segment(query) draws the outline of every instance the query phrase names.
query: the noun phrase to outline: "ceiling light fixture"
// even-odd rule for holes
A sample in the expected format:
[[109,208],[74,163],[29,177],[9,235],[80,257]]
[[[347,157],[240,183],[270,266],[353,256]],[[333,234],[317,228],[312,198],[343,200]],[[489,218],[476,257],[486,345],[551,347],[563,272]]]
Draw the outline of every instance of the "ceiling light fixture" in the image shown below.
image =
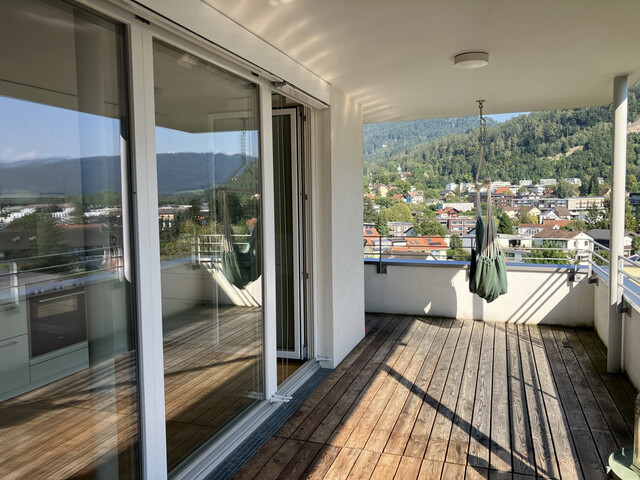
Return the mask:
[[489,54],[485,52],[466,52],[456,55],[454,58],[454,65],[456,68],[467,69],[471,69],[483,67],[489,64]]

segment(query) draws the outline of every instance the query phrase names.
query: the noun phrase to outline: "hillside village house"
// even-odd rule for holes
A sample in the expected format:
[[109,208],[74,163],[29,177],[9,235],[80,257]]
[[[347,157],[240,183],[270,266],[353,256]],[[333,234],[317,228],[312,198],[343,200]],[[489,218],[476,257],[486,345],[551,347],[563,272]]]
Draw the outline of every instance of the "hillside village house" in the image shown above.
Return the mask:
[[[25,248],[0,262],[0,406],[2,410],[0,478],[143,478],[151,480],[230,477],[266,439],[265,446],[243,472],[258,479],[304,475],[347,477],[351,471],[380,477],[489,478],[489,471],[545,478],[603,476],[609,453],[631,443],[634,386],[625,377],[606,374],[624,370],[637,389],[640,384],[640,311],[617,285],[618,264],[580,276],[570,267],[509,266],[509,292],[490,304],[468,293],[468,263],[362,260],[363,123],[477,115],[476,100],[484,99],[486,115],[613,104],[611,259],[623,254],[627,87],[640,80],[640,4],[635,0],[610,2],[503,0],[392,2],[277,0],[2,0],[0,10],[0,201],[18,209],[32,203],[48,205],[111,193],[99,208],[120,210],[122,215],[74,216],[78,225],[101,225],[84,238],[84,252],[69,252],[46,206],[0,229],[2,247],[13,242],[12,229],[27,229]],[[160,229],[159,206],[189,205],[177,222]],[[269,429],[293,414],[277,438]]]

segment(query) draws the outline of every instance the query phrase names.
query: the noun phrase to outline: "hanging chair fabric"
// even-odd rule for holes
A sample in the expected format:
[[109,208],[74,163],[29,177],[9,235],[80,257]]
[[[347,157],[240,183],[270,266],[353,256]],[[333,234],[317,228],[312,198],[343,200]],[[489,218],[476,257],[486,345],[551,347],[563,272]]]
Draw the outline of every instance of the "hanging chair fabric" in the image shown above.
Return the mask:
[[[484,123],[481,112],[481,128],[480,157],[475,179],[476,219],[476,248],[472,250],[469,283],[469,290],[484,299],[489,303],[506,293],[508,288],[505,259],[502,249],[497,242],[497,230],[494,219],[491,195],[491,182],[488,169],[484,155],[483,145],[484,135]],[[486,222],[483,221],[481,208],[480,191],[485,186],[487,190],[487,213]],[[481,184],[479,180],[482,166],[486,172],[487,180]]]
[[222,222],[223,232],[222,237],[221,268],[224,275],[230,283],[238,288],[243,289],[249,284],[258,279],[261,274],[260,268],[261,264],[260,231],[260,219],[257,219],[255,225],[246,245],[238,245],[233,243],[232,238],[232,231],[224,197],[223,198],[223,214]]

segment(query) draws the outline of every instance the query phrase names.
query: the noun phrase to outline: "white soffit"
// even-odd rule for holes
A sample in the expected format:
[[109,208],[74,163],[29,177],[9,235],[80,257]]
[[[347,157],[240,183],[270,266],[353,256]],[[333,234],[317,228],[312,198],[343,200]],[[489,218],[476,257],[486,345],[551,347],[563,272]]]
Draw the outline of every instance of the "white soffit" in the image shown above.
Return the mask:
[[[368,123],[477,114],[475,99],[486,99],[485,113],[501,113],[605,105],[611,102],[614,76],[629,74],[631,85],[640,78],[640,0],[291,0],[201,0],[285,54],[299,64],[361,103]],[[466,51],[489,52],[489,66],[474,70],[454,69],[453,56]]]

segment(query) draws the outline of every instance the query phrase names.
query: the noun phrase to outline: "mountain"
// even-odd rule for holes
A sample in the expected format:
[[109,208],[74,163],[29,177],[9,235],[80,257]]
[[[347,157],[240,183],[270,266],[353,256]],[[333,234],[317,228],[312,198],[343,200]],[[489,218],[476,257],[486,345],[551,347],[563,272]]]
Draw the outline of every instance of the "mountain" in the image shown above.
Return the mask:
[[[611,108],[599,107],[538,112],[518,116],[502,123],[487,126],[485,153],[493,180],[517,182],[524,179],[557,178],[575,177],[584,179],[593,176],[608,178],[610,174],[611,147]],[[478,129],[464,133],[454,133],[429,141],[417,144],[393,155],[384,163],[370,159],[366,160],[365,169],[372,180],[387,178],[392,180],[397,166],[412,173],[411,181],[419,188],[440,188],[449,182],[472,182],[479,155]],[[640,116],[640,84],[630,89],[628,99],[630,127],[628,137],[628,188],[633,188],[640,178],[640,128],[633,127]]]
[[[408,150],[419,144],[453,133],[463,133],[478,127],[478,117],[460,117],[456,118],[433,119],[375,124],[368,124],[363,126],[363,143],[365,162],[383,162],[398,154],[407,154]],[[494,125],[495,121],[487,119],[488,125]]]
[[[71,159],[65,158],[52,158],[28,160],[8,163],[0,166],[0,191],[4,195],[18,194],[23,197],[37,198],[56,196],[70,196],[108,191],[120,192],[121,188],[120,181],[120,156],[100,156],[95,157]],[[239,154],[231,155],[217,153],[214,160],[208,153],[168,153],[158,155],[158,189],[160,194],[171,195],[181,192],[210,188],[212,183],[222,186],[232,175],[242,172],[244,168]],[[249,159],[249,163],[256,159]]]

